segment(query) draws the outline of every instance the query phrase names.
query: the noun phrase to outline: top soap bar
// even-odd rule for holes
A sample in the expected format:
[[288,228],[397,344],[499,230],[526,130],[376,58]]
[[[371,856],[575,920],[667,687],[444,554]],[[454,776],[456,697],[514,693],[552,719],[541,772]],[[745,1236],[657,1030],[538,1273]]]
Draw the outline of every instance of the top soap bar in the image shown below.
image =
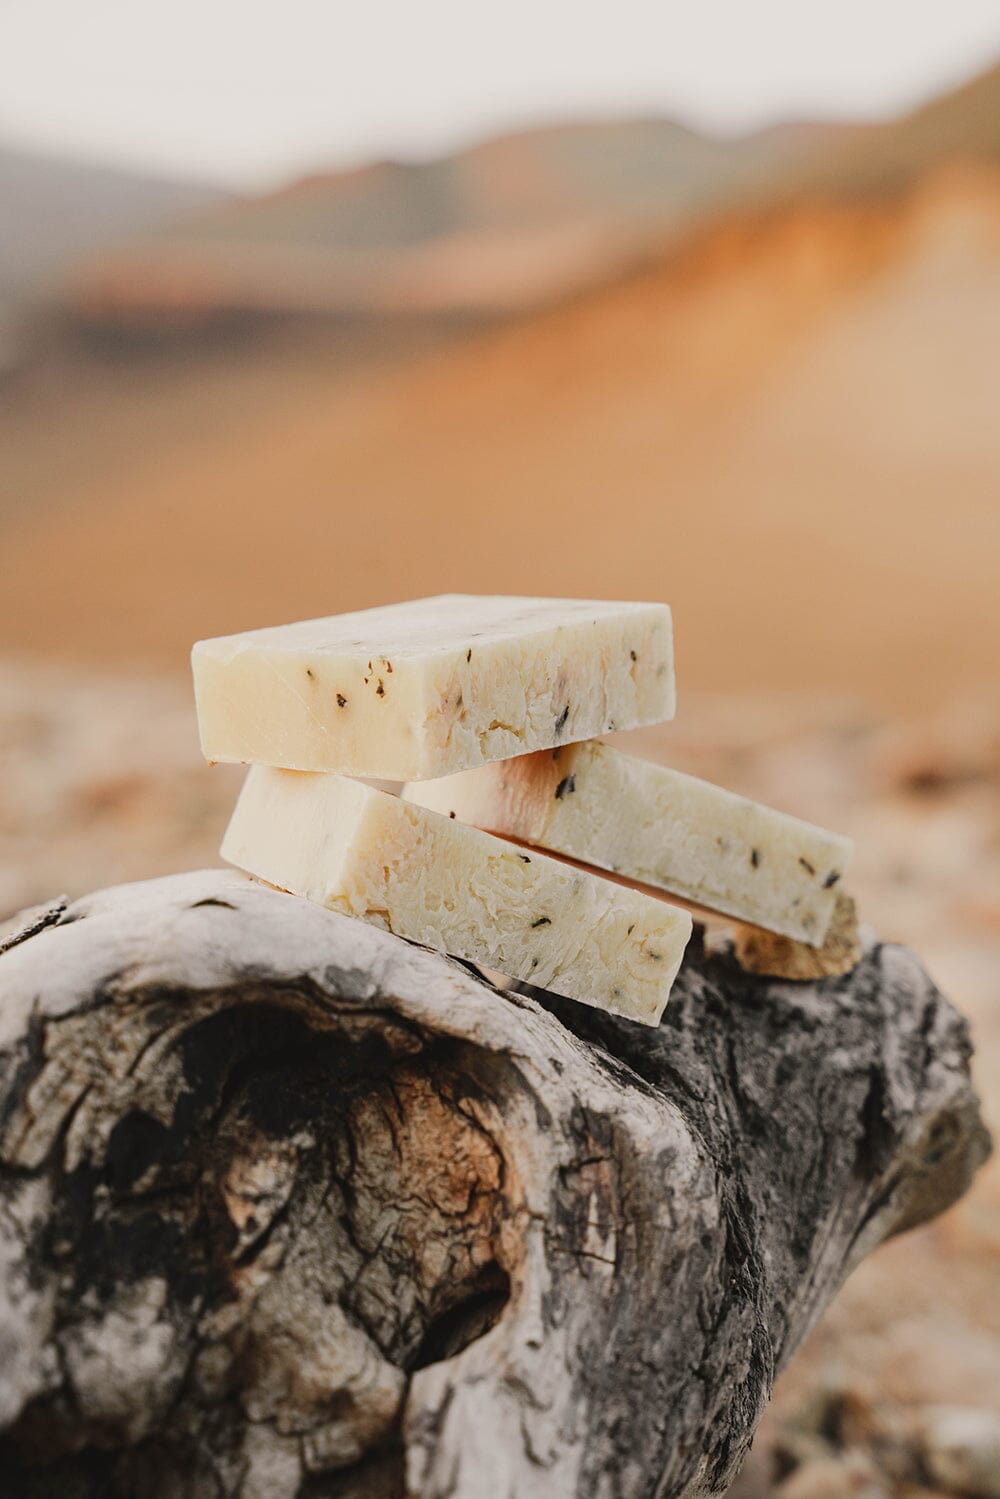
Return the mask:
[[198,642],[192,660],[202,748],[208,760],[262,763],[283,768],[402,780],[434,778],[502,759],[672,718],[675,706],[671,616],[665,604],[446,595]]

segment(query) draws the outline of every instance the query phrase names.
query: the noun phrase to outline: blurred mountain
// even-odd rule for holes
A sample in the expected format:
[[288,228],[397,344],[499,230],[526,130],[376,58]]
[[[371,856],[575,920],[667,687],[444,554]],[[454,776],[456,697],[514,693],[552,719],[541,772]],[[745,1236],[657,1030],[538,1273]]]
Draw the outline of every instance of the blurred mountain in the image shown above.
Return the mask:
[[354,171],[311,176],[274,193],[237,202],[161,230],[115,256],[103,256],[74,282],[73,305],[87,319],[129,322],[236,311],[340,313],[429,313],[495,315],[545,303],[620,271],[665,236],[764,187],[836,133],[833,127],[788,126],[733,139],[707,137],[666,119],[574,124],[522,132],[479,145],[449,158],[423,163],[384,162]]
[[782,196],[792,196],[804,192],[853,197],[895,194],[913,185],[941,165],[958,162],[1000,167],[1000,63],[962,86],[934,100],[897,121],[848,129],[829,151],[820,152],[804,169],[790,173]]
[[220,201],[225,196],[220,190],[95,164],[17,150],[0,145],[0,298],[11,303],[42,293],[53,280],[81,258]]
[[895,123],[874,126],[790,125],[735,138],[710,137],[665,119],[579,123],[520,132],[427,164],[384,162],[354,171],[311,176],[272,194],[228,203],[197,217],[166,225],[115,255],[100,257],[75,281],[70,303],[83,320],[109,327],[139,324],[146,330],[235,313],[504,315],[551,302],[621,273],[697,228],[737,209],[765,213],[805,197],[886,195],[906,190],[942,161],[1000,161],[1000,66]]
[[[303,319],[264,339],[194,341],[178,359],[99,361],[71,368],[59,387],[14,390],[0,406],[0,543],[9,575],[0,594],[0,635],[11,648],[96,659],[183,661],[194,637],[433,592],[457,590],[669,598],[676,608],[681,688],[859,691],[893,710],[926,706],[994,680],[1000,624],[1000,428],[993,409],[1000,376],[1000,187],[996,127],[1000,70],[895,124],[832,133],[801,128],[725,148],[661,125],[572,127],[507,138],[430,167],[377,166],[202,214],[194,229],[163,231],[120,260],[104,257],[90,284],[94,319],[132,316],[166,328],[226,307],[378,308],[382,318],[329,319],[344,337],[308,339]],[[442,340],[443,319],[398,317],[405,310],[526,308],[534,298],[550,305]],[[431,328],[424,342],[386,352],[385,328]],[[669,145],[671,186],[655,186]]]

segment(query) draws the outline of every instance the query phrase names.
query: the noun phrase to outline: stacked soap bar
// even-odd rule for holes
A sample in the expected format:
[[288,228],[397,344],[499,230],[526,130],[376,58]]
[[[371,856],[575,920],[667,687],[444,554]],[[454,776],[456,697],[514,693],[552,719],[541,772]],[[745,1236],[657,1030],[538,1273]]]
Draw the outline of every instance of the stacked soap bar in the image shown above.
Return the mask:
[[[670,610],[664,605],[492,597],[446,596],[202,642],[192,655],[202,745],[206,758],[252,763],[223,845],[223,857],[268,882],[432,947],[647,1024],[658,1023],[692,927],[688,913],[656,896],[604,878],[598,870],[613,871],[818,945],[822,942],[849,849],[845,841],[701,782],[623,755],[594,740],[600,733],[655,723],[674,716],[674,682]],[[361,776],[409,782],[401,798],[353,779]]]
[[671,617],[666,605],[453,595],[432,598],[200,642],[194,646],[192,661],[202,747],[206,758],[403,781],[438,777],[504,758],[671,718],[675,709]]
[[492,597],[446,596],[202,642],[192,656],[202,746],[207,759],[253,763],[223,845],[223,857],[277,886],[379,924],[402,936],[574,998],[655,1025],[660,1017],[692,928],[686,911],[558,862],[349,778],[359,776],[402,781],[444,775],[613,730],[655,723],[675,712],[671,614],[665,605]]
[[839,884],[852,849],[848,840],[689,775],[627,755],[607,745],[592,741],[482,767],[439,780],[409,784],[402,795],[414,804],[668,891],[692,902],[812,945],[822,944],[833,913]]
[[680,909],[421,808],[351,778],[253,766],[221,849],[226,859],[268,881],[350,915],[376,922],[409,939],[645,1023],[658,1023],[692,928],[689,915]]

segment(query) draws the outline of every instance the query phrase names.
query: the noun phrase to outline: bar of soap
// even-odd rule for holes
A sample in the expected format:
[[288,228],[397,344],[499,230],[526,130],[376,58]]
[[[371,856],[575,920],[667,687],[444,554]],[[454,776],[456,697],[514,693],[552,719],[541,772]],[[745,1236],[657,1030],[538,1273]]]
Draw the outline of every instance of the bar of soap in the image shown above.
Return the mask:
[[660,900],[515,846],[472,827],[406,803],[392,795],[345,777],[252,767],[222,844],[223,858],[278,887],[378,925],[408,939],[645,1024],[658,1024],[693,925],[688,913]]
[[203,641],[193,647],[192,662],[202,748],[209,761],[238,761],[403,781],[434,777],[606,732],[654,723],[673,716],[675,703],[670,609],[667,605],[448,595]]
[[849,840],[685,774],[623,754],[610,746],[592,741],[404,788],[406,800],[471,824],[640,881],[741,920],[815,946],[822,946],[834,908],[838,885],[853,848]]

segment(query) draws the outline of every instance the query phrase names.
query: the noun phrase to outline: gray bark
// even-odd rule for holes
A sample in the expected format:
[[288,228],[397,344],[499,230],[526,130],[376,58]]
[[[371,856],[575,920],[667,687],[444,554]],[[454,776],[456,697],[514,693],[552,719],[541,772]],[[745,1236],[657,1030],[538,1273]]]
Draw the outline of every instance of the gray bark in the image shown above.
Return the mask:
[[420,1499],[648,1499],[724,1492],[744,1457],[776,1375],[854,1265],[887,1237],[942,1210],[963,1191],[989,1148],[968,1075],[968,1031],[909,952],[868,938],[851,975],[800,985],[747,976],[730,953],[690,952],[661,1026],[654,1032],[548,995],[498,991],[456,963],[230,872],[208,871],[121,888],[30,913],[0,956],[0,1457],[8,1494],[80,1496]]

